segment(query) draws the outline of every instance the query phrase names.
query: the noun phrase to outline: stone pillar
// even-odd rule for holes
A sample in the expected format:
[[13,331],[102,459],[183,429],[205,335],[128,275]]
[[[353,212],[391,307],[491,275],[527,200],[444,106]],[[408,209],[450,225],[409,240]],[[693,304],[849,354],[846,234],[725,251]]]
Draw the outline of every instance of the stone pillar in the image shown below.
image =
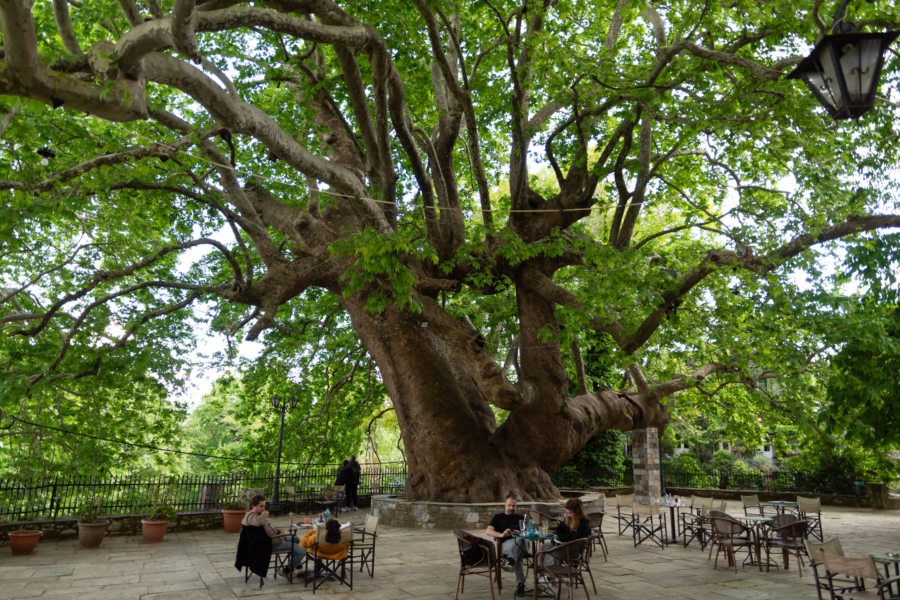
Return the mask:
[[649,504],[652,499],[660,497],[662,492],[658,432],[657,427],[631,431],[634,480],[635,502],[642,504]]

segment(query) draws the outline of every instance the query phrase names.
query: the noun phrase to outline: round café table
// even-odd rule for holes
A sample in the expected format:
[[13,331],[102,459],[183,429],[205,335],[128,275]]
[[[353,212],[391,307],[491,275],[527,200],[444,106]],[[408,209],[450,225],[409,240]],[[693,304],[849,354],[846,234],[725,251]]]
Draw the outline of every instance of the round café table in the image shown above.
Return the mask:
[[[532,560],[535,560],[538,546],[538,542],[544,542],[555,538],[555,534],[549,533],[534,532],[534,534],[530,535],[526,533],[516,533],[512,536],[517,539],[522,539],[530,542]],[[535,600],[538,598],[538,575],[536,565],[532,565],[533,578],[534,582],[534,596]]]
[[[881,553],[872,553],[868,554],[877,563],[884,565],[885,577],[887,578],[891,578],[890,569],[892,563],[894,567],[894,577],[900,576],[900,552],[885,552]],[[896,592],[892,589],[889,590],[891,597],[894,598],[900,596],[900,582],[897,582],[897,588]]]

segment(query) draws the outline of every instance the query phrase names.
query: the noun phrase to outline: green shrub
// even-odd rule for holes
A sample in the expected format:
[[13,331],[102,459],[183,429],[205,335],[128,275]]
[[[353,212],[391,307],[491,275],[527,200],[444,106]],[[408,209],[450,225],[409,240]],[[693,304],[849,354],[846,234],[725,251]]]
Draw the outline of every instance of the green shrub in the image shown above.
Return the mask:
[[712,456],[710,462],[711,467],[718,470],[730,470],[735,460],[734,456],[727,450],[717,450]]

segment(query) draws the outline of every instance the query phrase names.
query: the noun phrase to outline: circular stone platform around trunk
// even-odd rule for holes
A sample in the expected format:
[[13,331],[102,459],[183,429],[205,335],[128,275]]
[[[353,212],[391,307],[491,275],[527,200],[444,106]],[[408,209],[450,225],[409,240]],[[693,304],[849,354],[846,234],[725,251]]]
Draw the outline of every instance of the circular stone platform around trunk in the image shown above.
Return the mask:
[[[503,500],[487,503],[450,503],[423,501],[409,501],[401,497],[390,495],[372,495],[372,513],[379,518],[379,524],[404,527],[476,530],[486,528],[495,514],[503,511]],[[580,497],[585,504],[603,503],[605,498],[602,493],[586,492]],[[521,514],[531,506],[531,501],[520,501],[518,510]],[[549,504],[564,504],[566,498],[562,498],[557,502]]]

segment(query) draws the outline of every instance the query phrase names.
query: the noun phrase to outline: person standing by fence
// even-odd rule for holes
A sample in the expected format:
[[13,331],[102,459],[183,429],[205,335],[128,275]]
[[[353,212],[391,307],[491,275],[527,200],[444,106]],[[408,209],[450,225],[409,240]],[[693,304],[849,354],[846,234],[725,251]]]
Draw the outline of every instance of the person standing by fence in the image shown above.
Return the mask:
[[361,466],[357,461],[355,455],[351,454],[349,460],[350,471],[346,488],[348,509],[353,511],[358,510],[358,488],[361,477]]

